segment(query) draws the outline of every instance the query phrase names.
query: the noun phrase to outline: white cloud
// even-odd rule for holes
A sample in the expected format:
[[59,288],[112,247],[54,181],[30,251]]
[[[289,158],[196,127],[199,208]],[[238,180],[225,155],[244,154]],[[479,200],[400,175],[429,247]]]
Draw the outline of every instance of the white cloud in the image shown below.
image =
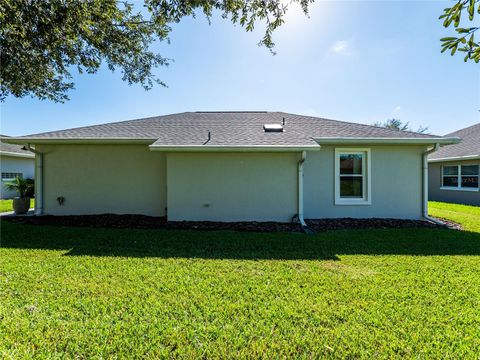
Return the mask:
[[397,106],[393,109],[396,111],[398,111],[402,109],[401,106]]
[[352,54],[351,47],[351,41],[345,40],[339,40],[334,43],[330,48],[330,52],[343,55],[350,55]]

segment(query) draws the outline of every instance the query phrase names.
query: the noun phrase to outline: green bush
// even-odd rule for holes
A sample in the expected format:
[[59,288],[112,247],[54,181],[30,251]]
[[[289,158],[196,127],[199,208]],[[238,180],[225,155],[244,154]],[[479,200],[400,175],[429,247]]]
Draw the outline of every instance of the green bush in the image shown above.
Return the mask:
[[29,197],[29,194],[33,194],[34,182],[32,179],[26,179],[17,176],[14,180],[5,184],[5,187],[9,190],[13,190],[17,192],[20,198],[24,198]]

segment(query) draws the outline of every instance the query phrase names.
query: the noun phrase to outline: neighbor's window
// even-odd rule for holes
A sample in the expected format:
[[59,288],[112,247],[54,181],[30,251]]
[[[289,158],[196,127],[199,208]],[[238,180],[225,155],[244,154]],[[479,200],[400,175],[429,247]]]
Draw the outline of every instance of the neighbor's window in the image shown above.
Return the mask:
[[11,181],[15,179],[17,177],[23,177],[23,173],[9,172],[2,172],[1,175],[2,180],[5,181]]
[[442,178],[443,176],[442,182],[442,186],[445,187],[458,187],[458,181],[459,167],[457,166],[445,166],[443,167],[443,171]]
[[442,167],[442,188],[448,189],[459,190],[479,190],[479,165],[449,165]]
[[344,204],[348,205],[355,204],[370,204],[369,160],[370,149],[336,149],[336,162],[335,166],[336,180],[335,188],[336,192],[335,199],[335,204]]
[[462,188],[479,188],[479,166],[477,165],[462,165],[461,168],[461,183],[460,183]]

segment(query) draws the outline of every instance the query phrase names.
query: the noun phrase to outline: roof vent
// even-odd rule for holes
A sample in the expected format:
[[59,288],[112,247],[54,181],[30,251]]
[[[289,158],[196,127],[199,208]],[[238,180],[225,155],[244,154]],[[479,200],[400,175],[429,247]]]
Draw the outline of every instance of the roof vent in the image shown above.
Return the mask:
[[264,126],[263,127],[265,132],[283,132],[283,126],[280,124],[264,124]]

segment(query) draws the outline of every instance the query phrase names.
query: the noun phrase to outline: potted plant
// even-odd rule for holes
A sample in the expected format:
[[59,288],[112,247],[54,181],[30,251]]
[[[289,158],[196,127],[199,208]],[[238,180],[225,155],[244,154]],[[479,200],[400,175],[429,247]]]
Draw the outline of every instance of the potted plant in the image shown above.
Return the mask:
[[17,192],[19,196],[13,199],[13,209],[16,215],[22,214],[26,214],[30,207],[30,197],[27,196],[27,192],[30,192],[33,186],[31,182],[27,179],[23,179],[22,177],[16,177],[12,182],[4,184],[8,190],[13,190]]

